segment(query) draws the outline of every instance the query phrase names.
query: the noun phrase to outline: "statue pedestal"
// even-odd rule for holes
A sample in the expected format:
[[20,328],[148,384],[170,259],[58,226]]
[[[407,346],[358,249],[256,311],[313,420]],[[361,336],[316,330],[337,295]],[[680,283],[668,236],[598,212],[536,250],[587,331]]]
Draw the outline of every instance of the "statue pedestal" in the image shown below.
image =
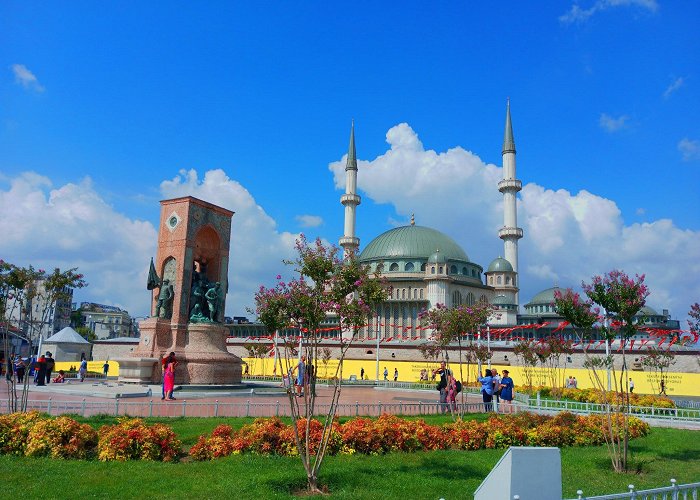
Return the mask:
[[178,363],[175,372],[175,384],[226,385],[240,384],[242,375],[242,363],[240,358],[228,352],[226,346],[228,328],[216,323],[192,323],[185,325],[174,325],[168,320],[156,318],[148,318],[140,323],[141,339],[138,347],[134,350],[132,357],[118,360],[120,367],[119,381],[127,383],[158,384],[162,382],[162,370],[160,360],[170,352],[174,352]]
[[133,383],[145,385],[153,383],[154,375],[157,379],[160,375],[159,359],[155,358],[140,358],[133,357],[129,358],[118,358],[114,360],[119,364],[119,374],[118,381],[125,383]]

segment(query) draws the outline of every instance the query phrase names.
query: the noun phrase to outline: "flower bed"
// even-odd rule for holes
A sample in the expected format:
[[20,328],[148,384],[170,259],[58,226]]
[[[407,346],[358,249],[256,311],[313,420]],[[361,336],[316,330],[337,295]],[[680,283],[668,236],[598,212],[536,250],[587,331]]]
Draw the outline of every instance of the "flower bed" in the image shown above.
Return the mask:
[[[598,415],[577,416],[567,412],[551,417],[527,413],[505,416],[493,416],[485,422],[461,421],[440,426],[428,424],[421,420],[405,420],[395,416],[383,415],[377,419],[354,418],[341,425],[335,423],[332,431],[331,444],[327,450],[328,454],[343,453],[383,454],[396,451],[409,452],[442,449],[476,450],[486,448],[505,448],[512,446],[590,446],[604,444],[604,430],[608,422]],[[199,441],[189,452],[195,460],[207,460],[236,453],[247,452],[261,454],[292,455],[297,454],[293,429],[275,418],[257,420],[250,426],[246,426],[236,433],[228,426],[218,426],[210,437],[200,436]],[[649,425],[632,417],[629,428],[630,439],[648,434]],[[313,454],[320,440],[321,424],[312,422],[311,441]],[[616,432],[622,432],[622,421],[616,417],[612,422]],[[300,426],[300,438],[304,439],[303,426]],[[260,429],[275,429],[271,434]]]
[[[539,392],[542,397],[562,399],[580,402],[599,404],[605,404],[605,399],[603,393],[596,389],[583,389],[561,388],[555,389],[545,386],[534,386],[530,388],[523,386],[518,386],[515,391],[533,396]],[[673,400],[667,397],[655,395],[630,393],[630,405],[642,407],[669,408],[675,408],[675,404]],[[616,402],[626,402],[626,393],[616,393],[612,392],[609,397],[616,398]]]
[[[395,452],[411,452],[444,449],[473,450],[514,446],[590,446],[602,444],[607,420],[599,415],[579,416],[563,412],[553,417],[527,413],[491,417],[485,422],[459,421],[443,425],[431,425],[422,420],[408,420],[390,415],[383,415],[377,419],[355,418],[341,424],[333,422],[327,454],[366,454],[377,455]],[[52,417],[35,412],[0,415],[0,454],[85,459],[94,457],[103,461],[148,460],[175,461],[182,455],[182,445],[170,427],[162,424],[146,425],[142,419],[120,418],[117,425],[104,425],[97,431],[68,417]],[[298,454],[297,437],[304,443],[306,437],[307,421],[299,420],[296,434],[293,427],[274,417],[258,419],[235,432],[229,425],[218,425],[210,436],[201,436],[189,453],[194,460],[208,460],[240,453],[291,456]],[[316,420],[308,422],[310,453],[317,454],[323,430],[322,424]],[[638,419],[630,418],[629,438],[647,435],[650,426]],[[612,424],[616,432],[622,432],[622,419],[614,418]]]

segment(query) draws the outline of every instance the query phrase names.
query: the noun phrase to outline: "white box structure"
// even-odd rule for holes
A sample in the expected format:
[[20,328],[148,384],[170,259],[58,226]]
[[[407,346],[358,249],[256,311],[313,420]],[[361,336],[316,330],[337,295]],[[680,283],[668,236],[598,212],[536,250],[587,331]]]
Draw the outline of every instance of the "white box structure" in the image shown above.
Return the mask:
[[474,496],[475,500],[512,500],[516,494],[520,500],[562,500],[561,459],[559,447],[510,447],[476,490]]

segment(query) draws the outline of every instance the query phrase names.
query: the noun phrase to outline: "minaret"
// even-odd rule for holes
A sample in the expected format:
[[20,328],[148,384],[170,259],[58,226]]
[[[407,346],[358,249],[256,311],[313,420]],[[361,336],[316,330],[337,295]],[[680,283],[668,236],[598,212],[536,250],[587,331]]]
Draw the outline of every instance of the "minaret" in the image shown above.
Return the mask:
[[[517,214],[516,195],[522,188],[522,182],[516,178],[516,152],[512,128],[510,112],[510,104],[508,99],[502,156],[503,170],[503,180],[498,183],[499,191],[503,194],[504,210],[504,226],[499,230],[498,235],[504,242],[504,257],[512,266],[517,278],[518,268],[518,240],[523,237],[523,230],[517,226]],[[515,294],[516,306],[519,302],[518,293]],[[519,283],[513,284],[519,287]]]
[[350,140],[345,171],[346,173],[346,190],[345,194],[341,196],[340,202],[345,208],[344,231],[344,235],[339,242],[344,251],[344,257],[347,257],[350,253],[357,254],[359,247],[359,238],[355,237],[356,215],[356,207],[360,204],[361,200],[360,196],[356,194],[357,188],[357,165],[354,134],[354,120],[351,127]]

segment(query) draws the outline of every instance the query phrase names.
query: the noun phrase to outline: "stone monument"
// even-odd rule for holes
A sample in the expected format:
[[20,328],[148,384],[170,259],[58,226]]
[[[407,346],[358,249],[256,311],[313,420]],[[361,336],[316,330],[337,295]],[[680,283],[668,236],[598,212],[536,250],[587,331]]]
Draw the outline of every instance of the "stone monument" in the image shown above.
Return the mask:
[[241,359],[226,350],[227,327],[223,326],[228,277],[231,219],[233,212],[190,196],[162,201],[156,262],[152,261],[146,288],[152,291],[151,317],[139,322],[141,334],[139,345],[129,358],[120,359],[120,382],[161,383],[160,359],[171,352],[175,353],[178,363],[175,373],[175,384],[219,385],[240,384],[242,371]]

